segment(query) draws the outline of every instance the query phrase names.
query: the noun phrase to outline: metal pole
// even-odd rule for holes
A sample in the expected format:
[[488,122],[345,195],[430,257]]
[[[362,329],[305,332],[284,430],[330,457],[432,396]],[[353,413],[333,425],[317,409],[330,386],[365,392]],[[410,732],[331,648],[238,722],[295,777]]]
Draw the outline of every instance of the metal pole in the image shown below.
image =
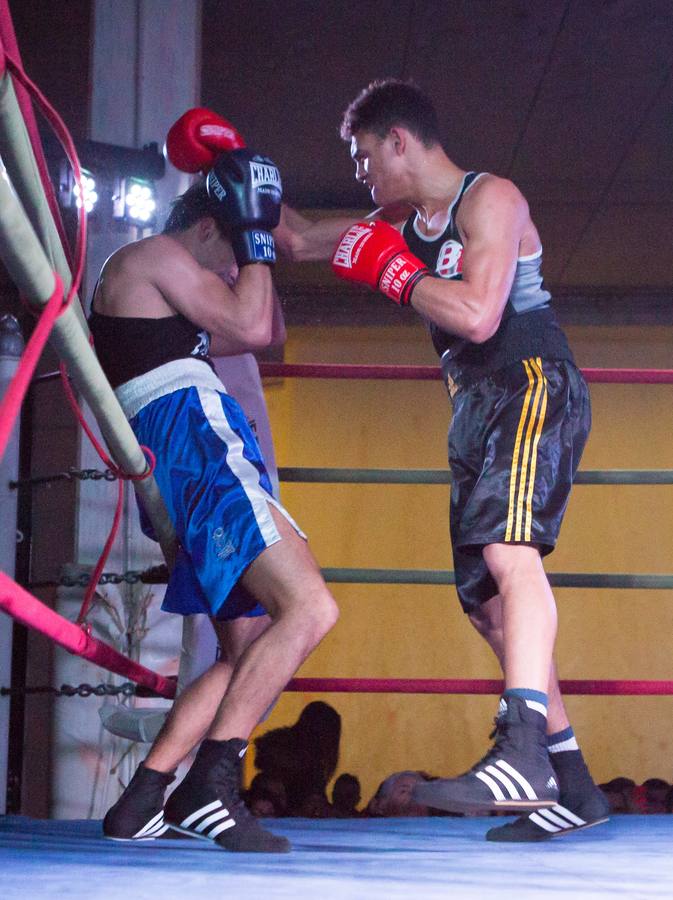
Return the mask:
[[[10,489],[9,484],[17,479],[19,467],[19,421],[17,421],[3,457],[0,461],[0,569],[13,577],[15,572],[17,533],[17,491]],[[2,315],[0,319],[0,396],[3,396],[17,368],[24,346],[23,336],[18,321],[12,315]],[[10,702],[10,697],[0,697],[0,816],[6,813]],[[0,618],[0,686],[11,686],[12,649],[12,620],[3,614]]]

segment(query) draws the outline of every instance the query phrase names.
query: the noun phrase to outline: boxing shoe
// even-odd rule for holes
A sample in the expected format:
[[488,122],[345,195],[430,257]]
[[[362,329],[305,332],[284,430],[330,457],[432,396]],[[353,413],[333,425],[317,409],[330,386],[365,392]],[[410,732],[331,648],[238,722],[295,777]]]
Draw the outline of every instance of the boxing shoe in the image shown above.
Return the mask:
[[173,773],[166,774],[147,768],[141,763],[130,782],[118,800],[108,811],[103,821],[103,830],[104,836],[111,839],[124,841],[133,840],[150,840],[164,836],[168,829],[164,821],[163,804],[166,787],[176,778]]
[[559,803],[549,808],[543,808],[527,816],[521,816],[513,822],[490,829],[485,836],[487,840],[495,842],[538,842],[566,835],[607,822],[609,818],[609,804],[598,787],[587,797],[560,796]]
[[510,696],[502,699],[494,733],[494,745],[487,755],[466,773],[456,778],[423,782],[414,787],[412,797],[419,803],[443,810],[477,815],[505,811],[526,812],[554,806],[559,800],[559,789],[554,771],[550,763],[546,742],[546,717],[521,697]]
[[567,835],[609,821],[610,807],[607,798],[593,782],[579,750],[550,754],[550,760],[555,771],[560,789],[559,804],[521,817],[512,822],[492,828],[487,832],[486,839],[495,842],[536,842]]
[[234,852],[259,852],[276,853],[287,852],[291,849],[289,841],[264,829],[243,803],[239,793],[241,761],[247,747],[246,741],[234,738],[226,741],[204,740],[187,775],[167,800],[164,812],[166,823],[177,832],[199,839],[214,842],[224,849]]

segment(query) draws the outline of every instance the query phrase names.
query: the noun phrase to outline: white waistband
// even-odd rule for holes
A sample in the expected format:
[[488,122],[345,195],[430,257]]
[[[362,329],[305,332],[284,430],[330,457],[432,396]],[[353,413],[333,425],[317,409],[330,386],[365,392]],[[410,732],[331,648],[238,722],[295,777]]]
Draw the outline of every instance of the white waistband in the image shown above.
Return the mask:
[[115,394],[127,418],[131,419],[145,406],[154,400],[180,389],[192,387],[207,387],[226,394],[225,388],[221,381],[205,362],[186,358],[169,362],[131,380],[126,382],[115,389]]

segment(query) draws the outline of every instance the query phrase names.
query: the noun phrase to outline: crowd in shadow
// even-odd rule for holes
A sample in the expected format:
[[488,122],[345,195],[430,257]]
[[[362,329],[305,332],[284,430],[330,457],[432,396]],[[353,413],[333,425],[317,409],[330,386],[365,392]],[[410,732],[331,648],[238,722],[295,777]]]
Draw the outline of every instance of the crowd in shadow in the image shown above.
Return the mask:
[[631,779],[624,777],[616,777],[610,781],[599,785],[608,799],[613,814],[660,814],[673,813],[673,785],[662,778],[649,778],[639,785]]
[[[254,815],[261,817],[352,818],[450,815],[419,804],[412,797],[413,786],[420,781],[430,781],[437,777],[423,771],[411,770],[392,773],[382,780],[374,795],[362,806],[361,786],[356,774],[342,773],[335,779],[330,795],[327,788],[337,770],[341,732],[341,718],[334,708],[325,702],[317,701],[307,704],[294,725],[270,730],[256,739],[254,762],[258,771],[245,794],[246,803]],[[651,778],[639,786],[631,779],[620,777],[600,785],[608,799],[614,814],[673,813],[673,786],[661,778]]]

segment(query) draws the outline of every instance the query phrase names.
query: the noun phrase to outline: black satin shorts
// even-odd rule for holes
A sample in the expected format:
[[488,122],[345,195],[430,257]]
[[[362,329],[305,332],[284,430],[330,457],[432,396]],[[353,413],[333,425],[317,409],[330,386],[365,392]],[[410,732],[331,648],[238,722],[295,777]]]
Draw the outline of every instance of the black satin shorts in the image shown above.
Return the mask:
[[532,357],[487,376],[455,393],[453,399],[454,411],[448,437],[449,461],[452,474],[450,525],[457,590],[463,608],[468,613],[497,593],[497,589],[481,553],[486,544],[507,543],[536,546],[544,556],[555,547],[571,487],[591,426],[590,398],[585,380],[574,364],[568,360],[550,361]]

